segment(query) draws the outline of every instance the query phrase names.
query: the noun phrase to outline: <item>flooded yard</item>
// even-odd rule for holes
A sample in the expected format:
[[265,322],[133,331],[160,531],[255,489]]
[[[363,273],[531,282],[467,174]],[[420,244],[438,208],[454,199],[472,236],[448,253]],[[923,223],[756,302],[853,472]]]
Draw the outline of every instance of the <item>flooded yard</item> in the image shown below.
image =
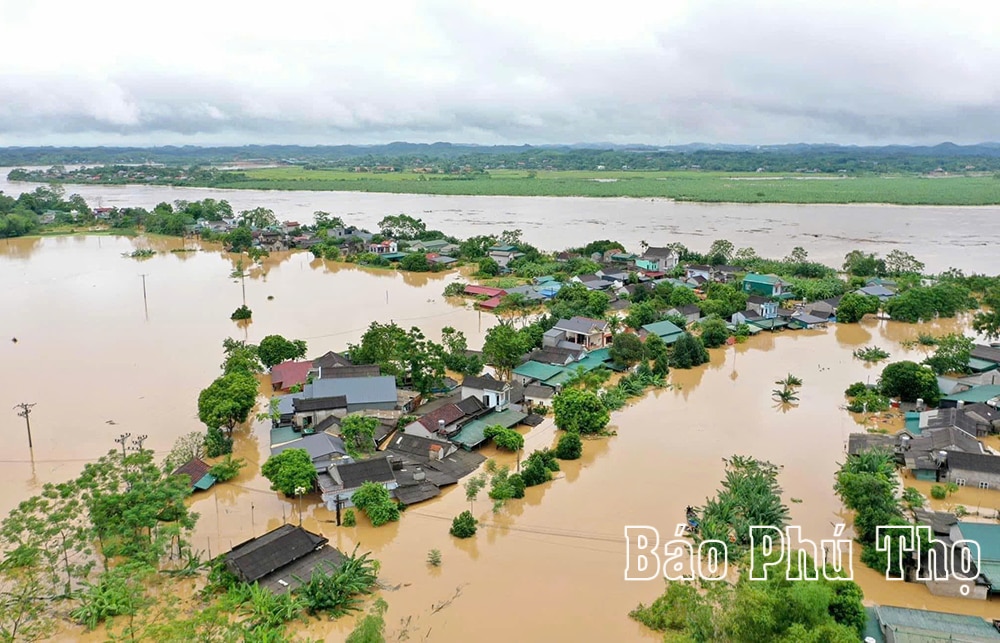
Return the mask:
[[[615,437],[585,441],[583,459],[565,463],[553,482],[534,488],[494,515],[484,492],[473,510],[485,523],[475,538],[459,542],[448,535],[451,518],[469,506],[460,486],[404,512],[400,522],[374,529],[361,517],[356,528],[339,527],[315,496],[298,503],[279,497],[257,473],[268,452],[268,427],[259,422],[237,432],[236,452],[252,464],[237,479],[195,496],[191,504],[200,515],[194,546],[214,555],[290,520],[323,533],[341,550],[370,550],[380,562],[390,639],[506,641],[531,638],[558,640],[657,640],[626,616],[630,609],[661,594],[663,581],[625,582],[624,525],[650,525],[669,537],[687,505],[700,504],[717,489],[726,456],[746,453],[778,463],[792,520],[811,539],[831,538],[835,523],[848,522],[833,491],[833,474],[844,457],[848,435],[864,428],[843,409],[843,389],[853,381],[875,379],[880,369],[853,358],[850,351],[864,345],[878,345],[897,357],[922,357],[923,349],[904,350],[899,344],[923,331],[943,332],[957,327],[954,321],[918,326],[873,320],[816,331],[761,333],[744,344],[711,350],[711,363],[689,371],[671,371],[672,388],[656,391],[611,415]],[[241,302],[241,286],[229,276],[234,261],[214,248],[178,253],[179,240],[78,236],[0,241],[0,279],[6,293],[0,306],[0,358],[4,404],[37,402],[31,417],[34,449],[29,453],[23,420],[12,412],[0,413],[0,512],[6,512],[46,482],[70,478],[87,462],[116,447],[114,439],[124,432],[149,435],[146,446],[164,455],[177,436],[202,429],[196,410],[197,393],[218,375],[224,337],[258,340],[271,333],[308,340],[310,356],[341,349],[359,338],[371,320],[417,325],[435,340],[445,325],[463,330],[476,349],[494,318],[445,301],[441,291],[457,275],[411,275],[319,261],[304,253],[275,253],[246,282],[247,304],[254,312],[252,324],[241,330],[228,317]],[[933,598],[922,586],[889,584],[855,560],[855,572],[869,599],[892,604],[988,615],[986,602]],[[798,404],[779,406],[770,397],[775,382],[791,372],[803,380]],[[352,628],[353,618],[300,626],[312,636],[336,641]],[[526,451],[553,445],[557,432],[550,419],[526,433]],[[145,262],[122,258],[120,253],[148,245],[161,252]],[[440,569],[424,561],[434,547],[443,553]],[[1000,492],[990,492],[980,503],[1000,505]],[[148,305],[144,309],[140,274],[146,274]],[[515,456],[485,452],[512,466]]]

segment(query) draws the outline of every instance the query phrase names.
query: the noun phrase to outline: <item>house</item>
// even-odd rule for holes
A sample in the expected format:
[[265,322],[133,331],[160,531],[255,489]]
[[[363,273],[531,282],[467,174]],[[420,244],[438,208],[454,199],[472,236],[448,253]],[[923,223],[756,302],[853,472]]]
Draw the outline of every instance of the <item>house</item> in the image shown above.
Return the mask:
[[1000,633],[995,626],[980,617],[917,609],[880,605],[870,609],[869,620],[874,622],[876,632],[885,643],[930,643],[936,641],[950,641],[956,643],[992,643],[1000,640]]
[[857,294],[876,297],[882,302],[884,302],[896,295],[895,291],[889,289],[880,285],[875,284],[873,285],[865,286],[854,291]]
[[727,283],[735,280],[736,275],[742,270],[740,267],[727,265],[719,265],[717,266],[713,266],[711,272],[711,280],[723,283]]
[[347,404],[346,413],[352,413],[363,410],[395,410],[398,402],[395,377],[389,375],[374,377],[321,378],[306,385],[304,391],[306,397],[328,397],[345,396]]
[[1000,490],[1000,456],[984,453],[967,453],[960,451],[946,451],[945,461],[948,480],[960,486],[968,486],[974,488]]
[[565,263],[580,257],[579,253],[575,253],[563,251],[555,254],[555,261],[561,263]]
[[458,260],[453,257],[436,253],[430,253],[426,255],[429,262],[446,266],[456,263]]
[[501,268],[506,269],[512,261],[522,256],[523,253],[518,252],[516,247],[512,245],[497,245],[488,248],[488,257],[494,260]]
[[947,407],[920,413],[917,425],[918,430],[949,427],[956,427],[969,434],[976,437],[985,437],[1000,430],[1000,410],[982,403],[969,404],[959,401],[955,407]]
[[640,336],[644,338],[649,334],[654,334],[658,336],[667,344],[673,344],[683,335],[685,331],[669,321],[665,320],[649,324],[643,325],[639,332]]
[[648,247],[641,257],[636,258],[634,267],[653,272],[669,272],[677,267],[677,262],[679,258],[677,251],[671,248],[658,248]]
[[480,455],[458,449],[456,444],[434,439],[429,439],[411,435],[400,434],[393,438],[386,447],[386,451],[401,462],[402,467],[394,467],[394,472],[401,488],[406,475],[400,470],[411,465],[418,467],[423,471],[426,481],[440,487],[455,484],[462,478],[474,472],[486,458]]
[[270,451],[272,456],[289,449],[303,449],[308,452],[317,471],[321,472],[326,471],[333,463],[349,461],[347,450],[342,438],[321,431],[286,443],[271,447]]
[[[600,274],[585,274],[583,275],[576,275],[569,280],[572,282],[579,283],[591,290],[607,290],[616,284],[611,280],[605,280]],[[621,287],[620,282],[617,287]]]
[[282,231],[286,234],[290,234],[301,227],[300,223],[296,221],[286,221],[282,223]]
[[1000,407],[1000,385],[983,385],[981,386],[976,386],[965,391],[941,398],[939,403],[939,407],[944,408],[957,407],[959,402],[966,404],[984,403],[990,406],[996,407]]
[[805,304],[801,307],[801,311],[812,316],[825,319],[829,321],[835,318],[836,314],[836,310],[839,303],[840,297],[818,301]]
[[955,426],[923,429],[915,436],[907,430],[899,434],[898,446],[896,450],[897,459],[901,459],[903,464],[918,480],[939,481],[945,469],[948,451],[960,451],[968,453],[983,453],[982,445],[974,436]]
[[953,525],[951,531],[951,540],[956,543],[960,541],[976,542],[979,546],[979,566],[980,578],[988,588],[986,594],[983,598],[996,598],[1000,593],[1000,524],[964,522],[960,521]]
[[321,369],[329,369],[347,366],[352,366],[353,362],[345,355],[339,354],[333,351],[328,352],[312,361],[313,368],[310,372],[321,378]]
[[407,243],[410,251],[418,251],[430,253],[442,253],[444,247],[451,245],[447,240],[441,239],[435,239],[437,240],[422,241],[418,240]]
[[466,450],[474,449],[486,441],[485,430],[490,426],[499,425],[509,428],[514,427],[526,418],[528,414],[512,409],[507,409],[486,415],[465,424],[459,432],[451,438],[452,442]]
[[583,348],[573,345],[573,348],[564,348],[556,346],[546,347],[536,349],[529,353],[523,358],[526,362],[531,361],[559,366],[567,366],[581,358],[585,352]]
[[691,279],[695,277],[700,277],[707,281],[711,278],[712,272],[711,265],[692,264],[684,267],[686,279]]
[[367,251],[374,254],[381,255],[398,254],[398,243],[394,240],[384,240],[380,242],[370,242],[367,246]]
[[513,380],[521,384],[526,385],[535,382],[544,382],[564,372],[564,367],[555,365],[542,363],[531,360],[529,360],[516,367],[513,371]]
[[775,275],[764,275],[753,273],[749,273],[744,278],[742,284],[742,290],[745,292],[760,295],[764,297],[785,298],[792,296],[790,292],[791,284]]
[[272,388],[274,391],[287,390],[295,386],[302,386],[306,383],[309,373],[313,368],[313,363],[307,361],[303,362],[287,361],[276,365],[271,368],[271,378]]
[[582,346],[587,349],[602,348],[609,344],[612,336],[608,322],[579,316],[568,319],[561,319],[554,325],[553,330],[562,331],[566,336],[565,341]]
[[381,376],[380,367],[376,364],[372,365],[354,365],[340,366],[329,368],[320,367],[317,374],[319,379],[340,378],[350,378],[377,377]]
[[330,417],[343,418],[348,414],[348,403],[345,394],[326,397],[305,397],[292,400],[293,415],[292,425],[305,433],[315,431],[314,427]]
[[808,329],[825,327],[829,321],[829,318],[815,316],[804,312],[794,312],[789,319],[789,323],[790,327]]
[[701,310],[696,303],[683,306],[672,308],[665,312],[668,316],[683,317],[690,323],[698,321],[701,317]]
[[483,376],[466,376],[462,383],[462,398],[473,397],[481,400],[485,408],[500,411],[505,410],[509,404],[510,384],[496,379],[488,374]]
[[507,294],[507,291],[503,289],[474,285],[470,284],[465,286],[464,291],[466,295],[493,297],[501,297]]
[[[930,546],[921,548],[920,553],[912,553],[913,567],[907,567],[906,581],[922,583],[926,585],[931,594],[936,596],[986,598],[987,584],[981,575],[975,561],[971,561],[971,569],[960,575],[952,574],[951,570],[961,569],[965,566],[962,561],[963,547],[953,547],[952,532],[958,521],[954,514],[915,508],[914,513],[918,525],[928,527],[931,533]],[[933,574],[922,573],[918,576],[916,563],[919,563],[919,569],[928,571],[935,570]]]
[[338,503],[342,506],[352,506],[351,499],[356,491],[366,482],[374,482],[383,486],[391,491],[398,487],[389,458],[383,456],[370,459],[340,464],[332,464],[328,469],[325,475],[320,475],[322,496],[328,507],[335,510]]
[[188,476],[193,491],[210,489],[218,480],[210,473],[211,467],[199,458],[194,458],[172,472],[171,476],[177,476],[184,475]]
[[985,372],[1000,369],[1000,347],[976,344],[971,351],[971,355],[970,364],[975,372]]
[[750,295],[747,299],[746,310],[754,313],[765,319],[772,319],[778,316],[778,302],[759,295]]
[[302,580],[310,578],[314,570],[321,569],[331,574],[343,563],[344,557],[340,551],[328,545],[328,538],[305,530],[300,526],[285,524],[261,536],[240,543],[224,556],[226,568],[244,583],[255,583],[277,594],[293,590],[301,584]]
[[530,384],[524,387],[524,400],[528,407],[533,408],[543,407],[547,408],[551,407],[552,400],[556,392],[554,388],[545,385],[537,384]]
[[405,434],[418,436],[426,438],[447,438],[457,433],[460,427],[458,423],[466,417],[466,412],[455,404],[446,404],[419,418],[402,429]]

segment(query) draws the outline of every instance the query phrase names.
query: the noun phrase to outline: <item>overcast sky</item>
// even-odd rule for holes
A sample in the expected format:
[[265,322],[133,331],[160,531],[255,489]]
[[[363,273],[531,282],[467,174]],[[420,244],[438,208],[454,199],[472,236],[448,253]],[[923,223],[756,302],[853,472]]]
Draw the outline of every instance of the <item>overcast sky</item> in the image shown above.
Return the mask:
[[672,0],[599,2],[488,0],[268,2],[213,0],[155,2],[0,0],[0,145],[105,145],[294,143],[319,144],[450,141],[489,144],[605,142],[661,144],[827,142],[865,144],[999,141],[1000,137],[1000,2],[850,1]]

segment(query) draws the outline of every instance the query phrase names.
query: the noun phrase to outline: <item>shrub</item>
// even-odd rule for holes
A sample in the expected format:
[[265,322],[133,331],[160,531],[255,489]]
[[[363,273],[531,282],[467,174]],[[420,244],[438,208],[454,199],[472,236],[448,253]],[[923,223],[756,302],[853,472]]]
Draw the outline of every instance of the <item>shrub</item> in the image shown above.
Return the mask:
[[213,427],[208,429],[205,440],[206,456],[211,458],[229,454],[232,452],[233,442],[232,438],[226,436],[222,429]]
[[863,393],[868,390],[867,385],[863,382],[858,382],[851,384],[845,391],[845,397],[855,397]]
[[354,510],[349,508],[345,510],[342,521],[343,526],[350,527],[356,526],[356,515]]
[[577,433],[571,432],[567,432],[559,438],[555,451],[556,457],[563,460],[572,460],[579,459],[582,454],[582,442],[580,437]]
[[244,459],[240,458],[234,460],[229,453],[224,460],[214,465],[210,468],[209,473],[219,482],[225,482],[236,477],[241,469],[245,467],[247,463]]
[[453,519],[452,526],[450,530],[450,534],[458,538],[469,538],[476,534],[478,522],[470,511],[466,510]]
[[932,497],[937,500],[942,500],[946,498],[947,492],[945,486],[940,484],[936,484],[931,487],[930,493]]
[[431,566],[437,567],[442,564],[442,555],[439,549],[431,549],[428,554],[427,561]]

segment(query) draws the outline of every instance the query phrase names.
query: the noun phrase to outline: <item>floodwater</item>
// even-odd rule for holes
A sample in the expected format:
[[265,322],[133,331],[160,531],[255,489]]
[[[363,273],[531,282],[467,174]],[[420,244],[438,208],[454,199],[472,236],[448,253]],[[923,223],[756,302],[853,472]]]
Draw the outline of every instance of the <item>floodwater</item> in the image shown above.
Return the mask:
[[[716,204],[675,202],[668,199],[553,197],[457,196],[258,190],[230,190],[160,186],[66,185],[67,193],[80,193],[92,207],[135,206],[151,208],[158,203],[211,198],[228,200],[236,211],[258,207],[271,208],[280,219],[309,223],[316,210],[328,211],[353,224],[373,230],[384,216],[403,213],[422,218],[429,226],[462,237],[500,232],[506,229],[522,229],[525,240],[548,251],[580,246],[596,239],[614,238],[638,253],[642,240],[659,247],[675,241],[704,252],[715,239],[731,239],[738,247],[753,246],[761,256],[785,257],[796,245],[806,249],[812,259],[831,265],[840,265],[846,252],[855,249],[884,254],[896,248],[911,253],[935,273],[953,266],[993,274],[1000,272],[1000,253],[996,253],[989,240],[1000,237],[1000,207],[945,207],[860,205]],[[0,191],[13,196],[37,188],[38,184],[10,182],[5,179],[10,168],[0,168]]]
[[[850,352],[863,345],[882,346],[895,357],[920,357],[923,349],[899,346],[919,331],[944,332],[961,326],[950,320],[920,327],[873,320],[819,331],[763,333],[741,345],[712,350],[710,365],[671,373],[672,388],[656,391],[611,416],[615,437],[586,441],[582,461],[566,463],[554,482],[527,490],[527,496],[494,515],[484,491],[473,510],[485,523],[475,538],[459,542],[448,535],[451,518],[469,507],[460,486],[405,512],[400,522],[374,529],[360,516],[358,528],[338,528],[316,497],[297,502],[280,498],[256,472],[268,453],[268,431],[262,422],[237,431],[237,453],[252,464],[236,480],[194,497],[193,509],[201,514],[193,544],[212,555],[288,521],[322,532],[340,549],[370,551],[380,561],[390,640],[467,640],[473,631],[477,640],[653,640],[657,637],[626,617],[636,603],[652,601],[662,590],[662,581],[625,582],[625,525],[650,525],[669,539],[687,504],[700,504],[717,489],[726,456],[749,454],[778,463],[792,519],[809,539],[831,538],[835,523],[849,522],[832,490],[833,475],[844,456],[848,435],[864,427],[842,408],[844,388],[853,381],[876,378],[880,369],[853,359]],[[464,331],[475,349],[494,318],[445,301],[440,292],[456,275],[408,275],[317,261],[305,253],[275,253],[246,281],[247,303],[254,312],[253,323],[241,330],[228,317],[241,302],[241,285],[229,276],[234,260],[213,248],[176,254],[180,240],[79,236],[0,241],[0,280],[6,293],[0,308],[0,358],[4,404],[36,402],[31,418],[35,448],[29,453],[22,419],[12,412],[0,413],[0,512],[5,512],[45,482],[70,478],[88,461],[117,446],[113,440],[124,432],[149,435],[145,445],[164,454],[177,436],[201,429],[196,416],[196,394],[218,374],[223,337],[247,338],[254,343],[271,332],[308,340],[311,355],[342,348],[359,338],[371,319],[419,325],[433,339],[448,324]],[[934,599],[922,586],[890,584],[855,562],[856,574],[870,599],[893,604],[987,615],[986,602]],[[770,397],[776,381],[791,372],[804,380],[798,404],[780,407]],[[353,627],[353,619],[297,625],[314,637],[338,641]],[[549,419],[526,434],[527,451],[552,445],[557,432]],[[120,255],[137,247],[152,247],[161,253],[140,262]],[[442,551],[443,566],[433,569],[424,560],[432,548]],[[513,455],[488,452],[502,463],[513,464]],[[1000,504],[1000,492],[990,492],[983,504]],[[141,274],[146,274],[147,306],[144,310]]]

